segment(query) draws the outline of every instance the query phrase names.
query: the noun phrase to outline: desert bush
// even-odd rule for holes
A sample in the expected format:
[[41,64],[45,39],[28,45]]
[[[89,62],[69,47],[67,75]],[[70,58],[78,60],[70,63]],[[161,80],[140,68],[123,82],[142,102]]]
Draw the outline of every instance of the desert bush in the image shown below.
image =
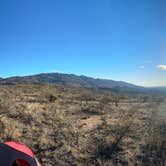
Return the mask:
[[143,146],[143,153],[144,155],[142,157],[142,165],[160,166],[165,166],[166,162],[166,118],[165,118],[166,116],[164,115],[161,116],[158,110],[157,110],[153,111],[147,130],[146,143],[146,144],[147,145]]
[[57,92],[56,87],[55,87],[51,85],[42,85],[44,86],[40,86],[40,91],[39,100],[42,102],[40,103],[45,102],[55,102],[57,98]]
[[105,105],[113,101],[111,100],[113,99],[111,95],[112,94],[104,94],[101,99],[101,104]]
[[46,97],[46,99],[50,102],[55,102],[57,98],[55,95],[51,94],[47,94]]
[[95,97],[92,91],[88,90],[82,90],[80,93],[80,99],[81,101],[85,101],[87,104],[88,101],[92,101],[95,100]]
[[1,126],[1,139],[6,140],[19,140],[19,138],[20,138],[22,134],[21,134],[22,132],[20,128],[18,123],[11,119],[6,117],[2,117],[0,121],[1,125],[0,128]]
[[[90,143],[87,144],[87,147],[91,149],[89,153],[90,153],[90,160],[95,162],[96,165],[102,165],[110,163],[114,163],[119,155],[119,153],[123,151],[123,140],[127,137],[134,131],[135,127],[133,124],[133,122],[134,118],[132,116],[128,116],[128,114],[122,114],[121,118],[119,119],[118,123],[113,126],[109,124],[108,125],[107,118],[102,117],[104,121],[103,124],[93,131],[91,133],[89,137],[90,141],[86,141]],[[121,164],[127,162],[127,161],[122,160],[124,161],[119,161]]]
[[115,94],[112,96],[112,103],[114,103],[116,107],[118,107],[120,100],[120,99],[119,95]]

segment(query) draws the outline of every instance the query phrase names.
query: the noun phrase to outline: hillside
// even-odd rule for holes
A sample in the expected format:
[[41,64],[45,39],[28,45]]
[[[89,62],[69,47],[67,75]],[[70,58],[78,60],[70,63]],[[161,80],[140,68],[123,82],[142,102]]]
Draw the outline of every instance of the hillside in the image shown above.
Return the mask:
[[74,87],[93,88],[110,89],[114,89],[116,90],[118,89],[122,91],[137,91],[144,90],[144,88],[128,83],[122,81],[118,81],[103,79],[97,79],[85,76],[80,76],[72,74],[51,73],[45,73],[47,74],[41,74],[29,76],[21,77],[12,77],[0,80],[0,84],[20,84],[24,83],[43,84],[48,83],[52,84],[61,85],[68,87]]
[[6,79],[0,78],[0,84],[3,85],[8,85],[27,84],[48,84],[59,85],[67,87],[78,88],[88,88],[93,89],[110,90],[114,92],[127,93],[142,93],[165,94],[166,92],[166,87],[155,87],[147,88],[122,81],[117,81],[105,79],[94,78],[81,75],[81,76],[73,74],[52,73],[51,73],[42,73],[44,74],[40,74],[28,76],[18,77],[20,76],[5,78]]
[[160,87],[156,87],[150,88],[154,91],[156,91],[162,93],[166,93],[166,86],[162,86]]

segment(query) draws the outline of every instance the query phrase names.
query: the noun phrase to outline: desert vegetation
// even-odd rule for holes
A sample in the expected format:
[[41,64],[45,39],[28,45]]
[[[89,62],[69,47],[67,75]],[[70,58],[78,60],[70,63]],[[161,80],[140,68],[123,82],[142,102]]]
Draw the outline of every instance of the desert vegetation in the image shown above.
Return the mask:
[[102,90],[82,88],[69,88],[62,86],[57,86],[46,84],[41,85],[29,84],[20,84],[16,85],[0,85],[0,138],[1,142],[11,140],[22,142],[31,147],[43,165],[47,166],[60,165],[111,165],[135,165],[164,166],[166,155],[166,119],[165,115],[166,105],[164,101],[165,96],[144,94],[122,94],[106,90]]

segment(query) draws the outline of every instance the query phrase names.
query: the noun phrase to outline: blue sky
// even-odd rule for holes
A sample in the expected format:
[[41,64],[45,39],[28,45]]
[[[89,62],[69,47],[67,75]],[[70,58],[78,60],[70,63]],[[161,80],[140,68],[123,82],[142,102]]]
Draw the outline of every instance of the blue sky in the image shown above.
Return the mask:
[[151,86],[166,85],[166,11],[165,13],[166,3],[164,0],[78,0],[0,0],[0,77],[6,77],[20,75],[26,75],[47,72],[58,72],[80,74],[95,77],[126,81],[140,85]]

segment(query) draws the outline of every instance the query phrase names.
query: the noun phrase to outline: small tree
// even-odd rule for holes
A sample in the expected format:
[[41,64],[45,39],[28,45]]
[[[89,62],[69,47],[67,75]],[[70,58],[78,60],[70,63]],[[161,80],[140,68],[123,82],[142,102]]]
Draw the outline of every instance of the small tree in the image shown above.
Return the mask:
[[86,103],[87,105],[89,100],[90,101],[91,101],[95,99],[94,94],[91,92],[93,91],[83,90],[80,95],[80,97],[81,101],[85,101]]

